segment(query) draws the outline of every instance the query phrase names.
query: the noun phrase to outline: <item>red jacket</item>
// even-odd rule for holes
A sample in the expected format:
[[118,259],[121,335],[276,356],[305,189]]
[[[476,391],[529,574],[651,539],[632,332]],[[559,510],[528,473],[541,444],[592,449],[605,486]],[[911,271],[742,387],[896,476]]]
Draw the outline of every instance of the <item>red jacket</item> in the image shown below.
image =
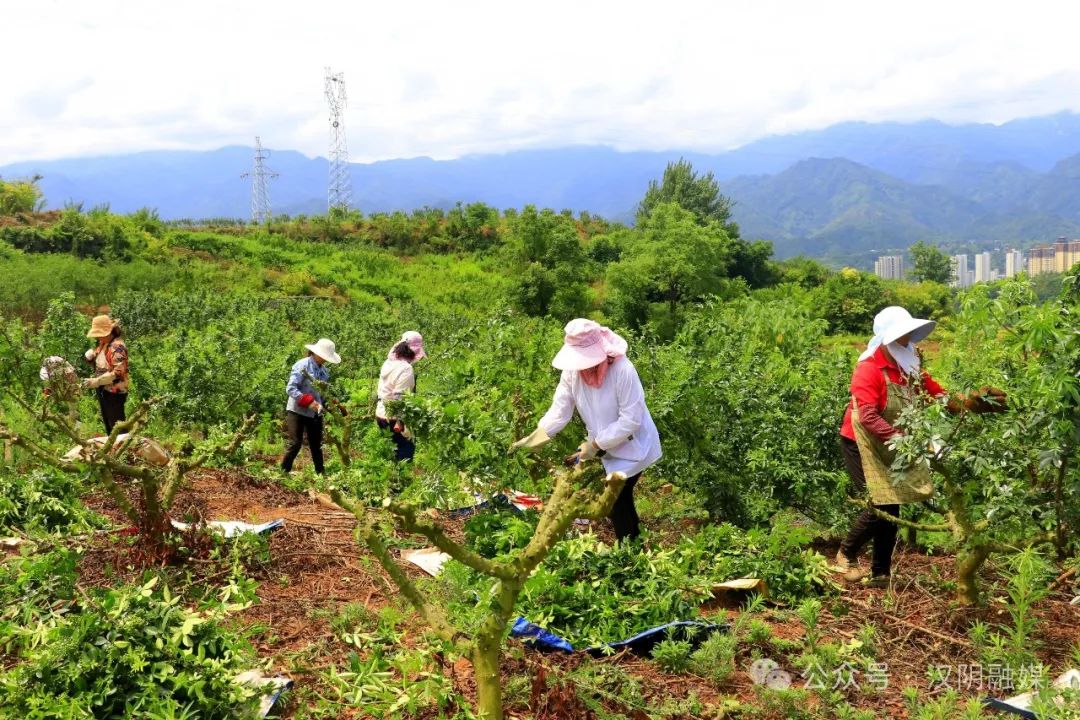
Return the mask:
[[[874,435],[883,441],[901,432],[889,424],[880,414],[885,408],[887,401],[887,386],[882,370],[887,373],[890,381],[902,385],[907,385],[907,378],[898,368],[895,363],[886,356],[884,347],[880,347],[872,356],[858,363],[853,373],[850,390],[852,395],[859,403],[861,424]],[[946,390],[923,369],[922,374],[923,388],[926,393],[935,397],[945,394]],[[852,409],[849,401],[840,430],[841,436],[854,441],[855,437],[852,421]]]

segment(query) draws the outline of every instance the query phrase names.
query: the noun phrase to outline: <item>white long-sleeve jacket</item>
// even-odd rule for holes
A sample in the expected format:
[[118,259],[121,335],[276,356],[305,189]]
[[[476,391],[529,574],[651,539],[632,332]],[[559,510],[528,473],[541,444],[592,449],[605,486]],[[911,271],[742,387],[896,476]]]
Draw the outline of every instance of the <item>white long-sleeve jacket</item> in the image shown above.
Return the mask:
[[378,401],[376,409],[376,417],[382,419],[388,419],[384,401],[399,401],[405,393],[411,391],[415,386],[415,372],[411,364],[405,360],[387,359],[382,366],[377,389]]
[[595,388],[585,385],[577,371],[563,371],[550,408],[537,424],[552,438],[567,425],[577,410],[588,431],[588,439],[594,441],[598,447],[606,451],[602,461],[607,472],[623,472],[629,477],[641,472],[661,458],[662,454],[659,435],[645,402],[643,389],[635,367],[627,357],[621,357],[612,364],[601,387]]

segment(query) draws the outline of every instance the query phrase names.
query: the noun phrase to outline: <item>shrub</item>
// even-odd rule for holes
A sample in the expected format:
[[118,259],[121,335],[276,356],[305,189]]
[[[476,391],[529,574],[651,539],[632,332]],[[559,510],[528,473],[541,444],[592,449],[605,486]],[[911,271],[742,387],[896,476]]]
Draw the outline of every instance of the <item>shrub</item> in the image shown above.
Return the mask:
[[219,624],[219,617],[187,610],[167,588],[155,591],[155,578],[141,586],[120,588],[85,597],[72,612],[38,629],[41,643],[23,651],[20,664],[0,674],[0,703],[8,717],[192,717],[212,718],[255,717],[255,690],[235,683],[235,675],[254,666],[255,660],[250,647]]

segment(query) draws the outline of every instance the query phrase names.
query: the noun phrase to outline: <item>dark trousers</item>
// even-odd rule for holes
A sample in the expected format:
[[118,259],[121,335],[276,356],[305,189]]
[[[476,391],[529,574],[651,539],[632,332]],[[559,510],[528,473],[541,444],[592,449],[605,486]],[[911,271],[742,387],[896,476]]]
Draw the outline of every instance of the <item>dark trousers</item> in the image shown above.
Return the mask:
[[118,423],[126,420],[126,412],[125,407],[128,393],[117,393],[109,392],[102,388],[97,388],[96,392],[99,403],[106,434],[111,433],[114,426]]
[[[891,561],[897,535],[897,525],[880,517],[866,508],[855,520],[841,546],[841,552],[850,560],[854,560],[867,542],[873,541],[872,565],[871,569],[873,576],[888,576],[891,571]],[[841,436],[840,445],[844,464],[853,486],[854,492],[860,495],[865,495],[866,483],[861,461],[861,456],[856,442]],[[873,506],[878,509],[899,518],[900,506],[895,504]]]
[[309,450],[316,473],[324,475],[324,466],[322,446],[323,436],[323,420],[321,416],[310,418],[288,410],[286,414],[286,426],[288,437],[288,443],[281,467],[287,472],[291,471],[295,459],[302,447],[304,434],[307,434]]
[[404,461],[411,461],[415,453],[415,444],[413,440],[405,437],[402,433],[392,429],[392,424],[396,421],[377,418],[377,423],[380,428],[384,430],[390,428],[392,433],[392,442],[396,445],[395,456],[395,461],[399,462]]
[[635,507],[633,495],[634,487],[642,475],[639,473],[627,479],[625,484],[613,506],[610,515],[617,541],[625,539],[636,539],[640,533],[640,524],[638,515]]

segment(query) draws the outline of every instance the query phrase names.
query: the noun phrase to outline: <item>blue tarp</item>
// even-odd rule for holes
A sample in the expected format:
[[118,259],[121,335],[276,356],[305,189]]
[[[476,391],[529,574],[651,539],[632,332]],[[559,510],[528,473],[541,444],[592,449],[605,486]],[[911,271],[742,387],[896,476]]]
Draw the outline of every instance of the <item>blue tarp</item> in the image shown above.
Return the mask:
[[[626,648],[638,654],[649,654],[655,645],[669,637],[676,628],[686,628],[694,630],[692,641],[699,641],[713,632],[726,631],[729,626],[724,624],[715,624],[696,621],[678,621],[648,629],[627,639],[587,648],[583,651],[595,655],[603,655]],[[528,644],[542,650],[559,650],[572,653],[574,649],[568,641],[530,622],[525,617],[518,617],[511,630],[511,637],[521,638]]]

